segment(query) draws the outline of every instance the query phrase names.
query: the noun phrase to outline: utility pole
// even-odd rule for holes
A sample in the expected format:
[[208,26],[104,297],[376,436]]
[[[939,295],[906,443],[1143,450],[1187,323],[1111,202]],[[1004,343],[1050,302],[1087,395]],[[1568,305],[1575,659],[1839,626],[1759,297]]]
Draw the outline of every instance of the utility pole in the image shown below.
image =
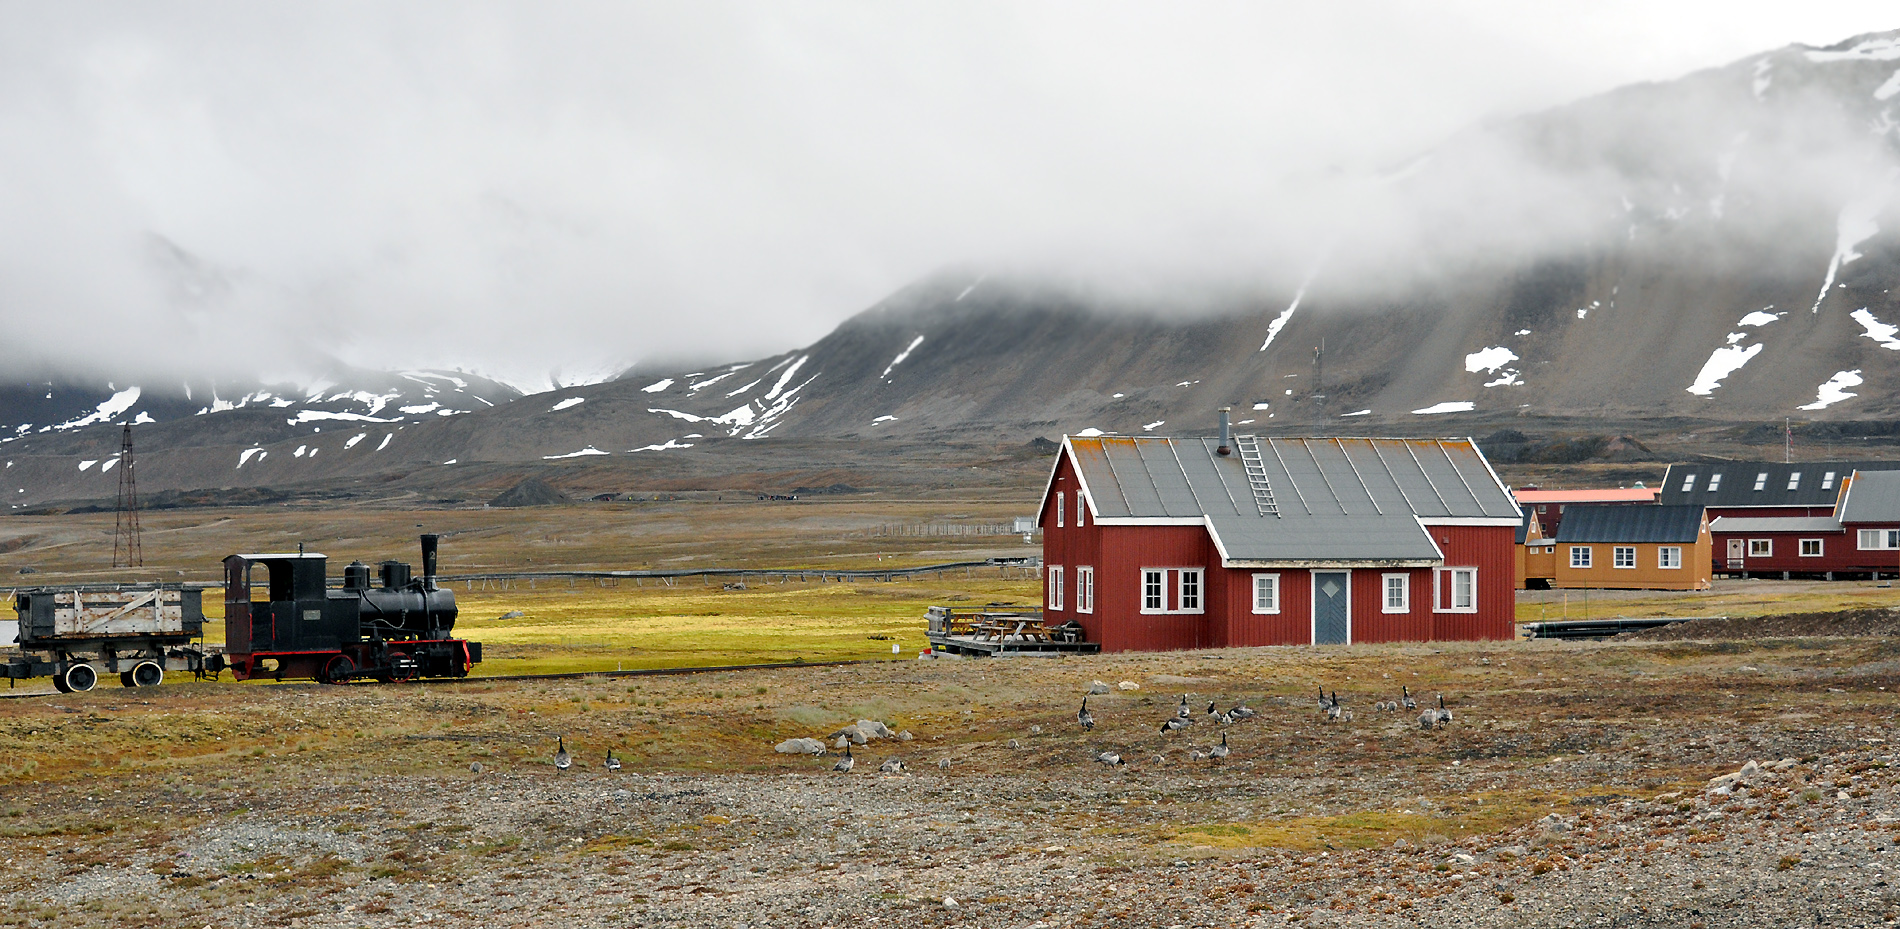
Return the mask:
[[118,463],[120,472],[117,513],[115,524],[115,543],[113,567],[142,567],[141,530],[139,520],[139,507],[134,469],[133,440],[129,424],[124,424],[122,434],[122,445]]
[[1315,376],[1315,387],[1313,395],[1314,399],[1323,399],[1325,395],[1323,372],[1324,338],[1322,338],[1320,345],[1315,348],[1314,358]]
[[1784,435],[1785,439],[1784,452],[1784,463],[1791,463],[1792,459],[1792,443],[1791,418],[1784,418]]

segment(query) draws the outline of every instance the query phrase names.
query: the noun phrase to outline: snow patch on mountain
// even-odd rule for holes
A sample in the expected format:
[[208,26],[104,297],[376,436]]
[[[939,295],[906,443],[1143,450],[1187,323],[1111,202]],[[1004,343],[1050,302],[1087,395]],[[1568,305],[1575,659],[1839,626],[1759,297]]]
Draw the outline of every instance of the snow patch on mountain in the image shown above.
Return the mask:
[[1886,349],[1900,351],[1900,339],[1896,339],[1896,334],[1900,334],[1900,326],[1891,325],[1881,321],[1864,306],[1849,315],[1864,329],[1863,336],[1874,340]]
[[673,439],[669,439],[665,442],[660,444],[653,444],[629,450],[630,452],[653,451],[660,451],[672,449],[685,449],[694,447],[693,443],[683,443]]
[[577,406],[586,402],[586,398],[582,397],[574,397],[559,401],[550,408],[550,412],[557,412]]
[[610,453],[590,445],[580,450],[565,454],[541,456],[543,460],[555,460],[570,459],[589,456],[609,455]]
[[1832,288],[1841,267],[1864,256],[1855,248],[1879,232],[1878,217],[1891,196],[1896,179],[1900,179],[1900,170],[1892,170],[1867,198],[1846,203],[1840,211],[1837,221],[1837,245],[1811,312],[1817,313],[1828,292]]
[[663,392],[672,386],[674,382],[674,378],[664,378],[659,381],[642,388],[642,392],[654,393]]
[[1733,344],[1716,349],[1705,363],[1694,382],[1685,390],[1695,395],[1708,397],[1721,385],[1721,381],[1740,368],[1761,351],[1765,343],[1758,343],[1745,347],[1738,347]]
[[1845,388],[1861,385],[1863,381],[1860,369],[1836,372],[1830,379],[1818,387],[1818,398],[1815,402],[1799,406],[1798,409],[1805,411],[1821,410],[1833,404],[1859,395],[1849,391]]
[[115,393],[108,399],[100,403],[91,414],[48,427],[43,427],[40,431],[78,429],[92,424],[108,422],[128,410],[141,396],[141,388],[134,386]]
[[1430,415],[1457,412],[1469,412],[1475,409],[1475,401],[1446,401],[1424,408],[1410,411],[1415,414]]
[[919,334],[901,351],[897,355],[884,370],[880,376],[880,380],[886,380],[894,369],[911,355],[914,350],[924,341],[925,335]]
[[1829,50],[1809,50],[1804,55],[1810,62],[1827,63],[1846,61],[1879,61],[1900,60],[1900,37],[1879,37],[1865,40],[1848,49],[1839,51]]
[[1891,77],[1874,91],[1874,99],[1881,101],[1885,101],[1900,94],[1900,69],[1897,69]]

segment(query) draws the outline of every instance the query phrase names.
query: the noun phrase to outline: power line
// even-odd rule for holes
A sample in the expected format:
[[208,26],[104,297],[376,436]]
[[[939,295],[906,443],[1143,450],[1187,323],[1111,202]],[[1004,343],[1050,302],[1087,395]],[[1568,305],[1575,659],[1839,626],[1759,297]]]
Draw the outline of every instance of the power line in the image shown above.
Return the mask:
[[119,482],[113,567],[142,567],[141,529],[139,519],[139,507],[134,468],[133,442],[130,423],[123,426],[121,449],[119,459]]

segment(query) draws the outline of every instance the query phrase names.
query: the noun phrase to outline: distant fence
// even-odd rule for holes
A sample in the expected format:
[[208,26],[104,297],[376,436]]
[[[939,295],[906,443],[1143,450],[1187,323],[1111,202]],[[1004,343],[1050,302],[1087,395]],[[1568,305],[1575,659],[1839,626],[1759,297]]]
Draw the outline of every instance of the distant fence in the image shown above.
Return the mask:
[[675,587],[682,581],[698,580],[702,585],[756,579],[760,581],[838,583],[857,581],[885,581],[934,575],[940,579],[953,575],[969,578],[984,576],[992,570],[1001,579],[1037,579],[1040,574],[1040,557],[1003,558],[896,568],[857,569],[743,568],[714,568],[667,570],[583,571],[554,571],[440,575],[439,580],[446,584],[463,584],[468,591],[500,589],[535,588],[539,585],[576,587],[587,581],[599,587],[613,587],[625,582],[644,587],[649,580],[656,586]]
[[866,533],[875,536],[912,537],[1008,536],[1020,534],[1024,531],[1010,524],[979,524],[934,522],[921,524],[886,524]]

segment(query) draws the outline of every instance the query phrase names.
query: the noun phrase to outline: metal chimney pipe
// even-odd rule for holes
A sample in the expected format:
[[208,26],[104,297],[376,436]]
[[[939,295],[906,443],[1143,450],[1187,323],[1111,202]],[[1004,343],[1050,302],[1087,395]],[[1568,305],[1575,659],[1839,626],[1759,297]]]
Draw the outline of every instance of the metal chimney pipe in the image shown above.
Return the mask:
[[435,578],[437,573],[438,551],[438,542],[439,536],[435,534],[423,534],[420,538],[421,542],[423,577],[424,589],[431,590],[436,588]]
[[1224,406],[1219,408],[1220,418],[1220,438],[1216,453],[1222,456],[1227,456],[1232,454],[1230,427],[1230,416],[1231,406]]

